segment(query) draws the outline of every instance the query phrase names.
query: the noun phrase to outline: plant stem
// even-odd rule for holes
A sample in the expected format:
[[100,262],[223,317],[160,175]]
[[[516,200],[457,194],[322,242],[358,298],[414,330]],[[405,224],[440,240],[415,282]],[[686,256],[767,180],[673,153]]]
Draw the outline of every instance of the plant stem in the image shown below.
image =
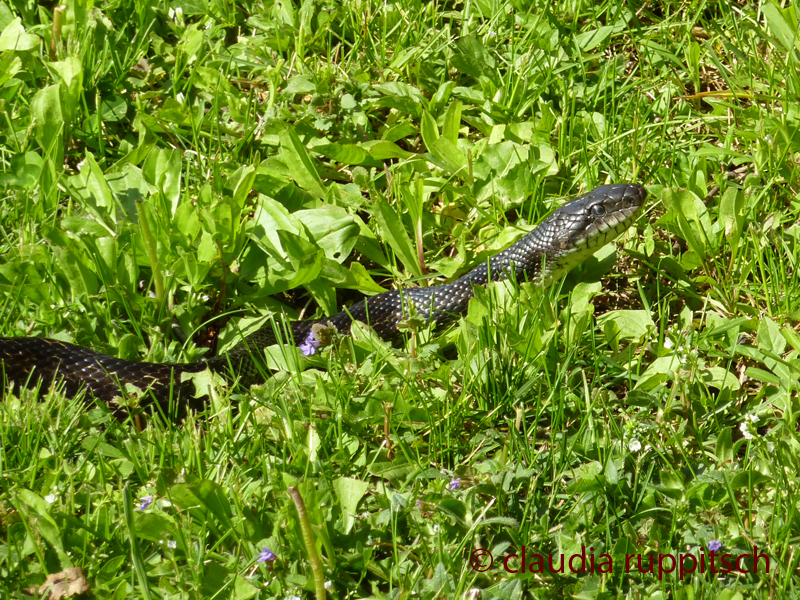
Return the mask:
[[317,600],[326,600],[325,580],[322,563],[314,541],[314,538],[310,522],[303,499],[297,487],[293,486],[289,486],[288,491],[295,505],[298,515],[303,538],[309,557],[314,579],[315,587],[315,595]]

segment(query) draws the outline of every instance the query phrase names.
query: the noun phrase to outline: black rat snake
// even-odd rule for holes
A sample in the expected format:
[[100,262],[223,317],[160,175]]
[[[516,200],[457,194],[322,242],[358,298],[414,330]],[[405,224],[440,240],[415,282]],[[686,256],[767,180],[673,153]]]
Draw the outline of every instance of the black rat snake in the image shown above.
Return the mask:
[[[383,338],[390,339],[399,336],[398,326],[411,311],[430,325],[441,325],[464,313],[473,294],[473,286],[514,276],[519,281],[532,281],[544,287],[581,262],[630,226],[643,206],[647,193],[643,187],[633,184],[603,185],[560,207],[522,239],[453,282],[435,286],[388,291],[366,299],[331,317],[293,322],[288,333],[304,353],[312,353],[318,346],[319,325],[333,326],[341,333],[348,333],[353,319],[367,323]],[[39,378],[48,386],[53,380],[63,381],[63,392],[72,397],[82,388],[99,400],[113,403],[127,383],[146,391],[166,410],[170,399],[179,396],[190,397],[180,405],[198,406],[181,378],[182,373],[198,372],[207,368],[224,373],[234,372],[245,384],[257,381],[260,373],[255,360],[265,347],[277,343],[273,325],[267,325],[245,339],[226,355],[193,363],[173,365],[130,361],[104,355],[69,343],[41,338],[0,338],[0,367],[4,368],[5,381],[0,372],[0,383],[5,391],[9,382],[18,389],[22,386],[32,387]]]

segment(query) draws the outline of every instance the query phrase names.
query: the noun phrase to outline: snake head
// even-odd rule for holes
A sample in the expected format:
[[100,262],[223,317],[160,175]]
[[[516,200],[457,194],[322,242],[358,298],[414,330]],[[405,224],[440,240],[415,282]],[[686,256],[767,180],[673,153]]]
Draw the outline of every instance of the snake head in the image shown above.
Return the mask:
[[552,224],[554,242],[553,247],[568,252],[576,252],[585,249],[597,249],[610,241],[630,226],[644,205],[647,195],[645,188],[635,184],[615,184],[601,186],[557,209],[548,219]]
[[526,242],[544,256],[544,265],[533,274],[545,286],[565,273],[619,235],[632,224],[644,205],[647,195],[645,188],[635,184],[615,184],[601,186],[557,209],[532,232]]

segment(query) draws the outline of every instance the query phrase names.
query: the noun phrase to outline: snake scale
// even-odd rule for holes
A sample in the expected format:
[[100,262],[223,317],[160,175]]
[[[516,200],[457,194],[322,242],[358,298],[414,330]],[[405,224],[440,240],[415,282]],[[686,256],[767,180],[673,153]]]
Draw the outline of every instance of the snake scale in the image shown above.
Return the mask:
[[[473,287],[513,276],[519,281],[532,281],[544,287],[581,262],[630,226],[644,205],[647,193],[644,187],[633,184],[615,184],[602,186],[561,206],[522,239],[452,282],[428,287],[415,287],[388,291],[363,300],[333,316],[320,319],[296,321],[290,324],[292,342],[311,351],[317,346],[315,324],[332,325],[341,333],[348,333],[353,319],[367,323],[384,339],[397,338],[400,332],[398,326],[409,313],[415,314],[432,326],[442,325],[464,313],[473,294]],[[55,381],[61,382],[64,395],[74,396],[82,389],[98,400],[113,404],[127,384],[134,384],[167,411],[171,401],[181,397],[179,412],[202,406],[193,396],[193,384],[182,381],[181,374],[198,372],[207,368],[225,374],[234,373],[244,384],[258,381],[260,372],[254,359],[265,347],[276,343],[275,328],[269,324],[246,338],[226,355],[187,364],[164,364],[130,361],[108,356],[65,342],[42,338],[0,338],[0,364],[3,389],[35,386],[40,379],[45,387]]]

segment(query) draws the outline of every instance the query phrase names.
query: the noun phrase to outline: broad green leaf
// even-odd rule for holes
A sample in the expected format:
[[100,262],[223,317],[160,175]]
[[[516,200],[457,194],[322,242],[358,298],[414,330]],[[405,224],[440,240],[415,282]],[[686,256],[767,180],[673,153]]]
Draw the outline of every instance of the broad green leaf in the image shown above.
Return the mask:
[[388,243],[407,269],[417,277],[422,277],[421,268],[412,244],[402,222],[400,215],[384,200],[380,198],[375,205],[377,209],[374,215],[378,222],[384,235],[384,240]]
[[295,94],[299,93],[304,94],[311,94],[315,93],[317,88],[312,75],[308,74],[300,74],[292,77],[282,91],[285,93]]
[[135,528],[137,536],[143,539],[158,543],[164,543],[167,541],[174,541],[183,551],[183,536],[177,535],[178,527],[171,515],[165,514],[151,509],[145,512],[137,512],[135,516]]
[[49,71],[59,83],[61,87],[61,96],[63,115],[66,122],[70,123],[75,119],[82,100],[83,92],[83,71],[82,64],[77,57],[70,56],[61,61],[47,64]]
[[[278,270],[274,264],[266,265],[255,274],[254,281],[260,288],[259,294],[264,296],[271,295],[299,287],[313,281],[319,277],[322,269],[325,254],[320,250],[315,252],[308,253],[298,260],[293,260],[289,269]],[[286,236],[292,236],[287,232],[281,232]]]
[[612,322],[616,325],[616,339],[620,341],[634,341],[643,339],[647,334],[655,329],[655,325],[649,312],[645,310],[617,310],[610,311],[598,317],[597,321],[598,325],[605,327]]
[[736,473],[731,479],[731,488],[734,490],[738,490],[744,488],[748,489],[763,483],[771,482],[772,478],[751,468],[742,472]]
[[389,108],[408,115],[417,120],[421,117],[423,108],[419,100],[410,97],[394,96],[386,96],[373,101],[371,106],[378,107]]
[[465,74],[477,78],[485,76],[493,80],[497,80],[497,73],[494,68],[496,64],[493,56],[485,47],[480,39],[473,34],[460,38],[456,44],[456,53],[452,56],[451,60],[456,69]]
[[391,462],[387,461],[378,461],[374,462],[369,466],[368,470],[371,475],[389,480],[394,485],[398,485],[406,481],[407,477],[414,471],[415,466],[409,463],[402,454],[398,454]]
[[619,482],[619,473],[616,465],[613,459],[609,458],[609,459],[604,472],[604,475],[608,484],[613,485],[617,485]]
[[91,265],[86,263],[83,258],[79,254],[79,250],[66,247],[54,247],[54,253],[63,275],[67,278],[74,296],[85,298],[97,294],[99,290],[99,283]]
[[143,201],[158,190],[155,186],[151,186],[145,181],[141,170],[134,165],[126,164],[118,171],[106,174],[105,179],[107,184],[117,200],[125,210],[129,218],[137,214],[136,203]]
[[509,141],[505,141],[487,147],[473,167],[476,179],[486,180],[491,179],[502,179],[518,164],[527,162],[530,154],[529,146]]
[[415,155],[403,149],[393,142],[386,140],[373,140],[375,141],[361,143],[360,146],[368,151],[372,158],[379,161],[391,159],[407,159]]
[[38,36],[27,33],[20,18],[15,18],[12,22],[7,25],[0,36],[0,51],[10,50],[19,52],[35,50],[39,47],[41,40]]
[[266,252],[277,258],[284,260],[288,258],[287,254],[282,245],[279,231],[286,231],[298,235],[302,230],[302,226],[296,218],[284,206],[268,197],[260,197],[259,206],[254,219],[256,226],[252,232],[252,239]]
[[21,70],[22,60],[11,51],[4,51],[0,56],[0,86],[4,85],[4,84]]
[[341,263],[351,254],[359,233],[359,228],[353,217],[344,208],[327,205],[317,209],[297,211],[292,215],[307,228],[311,238],[325,253],[326,257]]
[[367,482],[347,477],[341,477],[332,481],[332,486],[337,496],[344,515],[345,524],[344,533],[347,534],[351,531],[356,519],[358,512],[358,504],[372,485]]
[[420,222],[422,217],[425,200],[427,196],[424,191],[424,183],[422,179],[418,177],[413,183],[408,186],[401,188],[401,197],[405,205],[409,212],[412,222],[416,224]]
[[387,291],[375,282],[361,263],[353,262],[350,266],[348,277],[342,287],[347,287],[355,289],[368,294],[378,294]]
[[678,191],[669,189],[664,192],[662,197],[666,205],[675,211],[681,233],[691,250],[702,259],[707,255],[709,238],[712,228],[707,209],[700,198],[687,189]]
[[233,588],[233,592],[231,600],[249,600],[257,596],[262,591],[247,579],[238,573],[234,573],[233,576],[234,583]]
[[659,357],[652,362],[641,376],[635,385],[635,389],[643,391],[648,391],[669,380],[677,377],[677,373],[681,368],[680,358],[674,354],[669,356]]
[[403,121],[390,127],[382,134],[381,139],[386,141],[395,142],[417,133],[418,129],[413,125],[407,121]]
[[240,210],[244,207],[247,199],[253,188],[257,174],[256,166],[251,165],[247,165],[241,167],[231,175],[229,184],[233,183],[234,187],[232,196],[234,203],[238,206]]
[[442,137],[448,139],[453,145],[457,145],[460,126],[462,107],[462,103],[459,101],[453,101],[445,114],[442,132]]
[[421,135],[424,143],[429,152],[433,152],[434,143],[439,139],[439,132],[434,118],[427,111],[423,111],[421,123]]
[[594,311],[594,307],[591,303],[591,299],[603,290],[601,282],[580,282],[574,288],[568,310],[568,319],[567,338],[570,344],[574,344],[578,341]]
[[797,24],[795,21],[794,27],[789,24],[786,17],[791,15],[786,13],[794,10],[794,6],[790,5],[783,11],[775,2],[769,2],[760,7],[770,30],[780,43],[785,51],[790,52],[795,48],[800,49],[800,39],[798,39]]
[[593,461],[578,466],[572,469],[572,474],[575,480],[568,488],[569,493],[573,494],[577,494],[585,492],[600,490],[604,488],[604,482],[602,478],[603,468],[601,463],[597,461]]
[[91,238],[101,238],[108,235],[108,230],[102,224],[91,218],[70,216],[72,217],[65,217],[61,222],[61,228],[66,231],[78,234],[80,236],[87,236]]
[[719,389],[729,389],[736,392],[740,387],[739,381],[735,375],[722,367],[710,367],[703,370],[700,376],[701,380],[707,385]]
[[142,168],[142,173],[146,181],[157,188],[162,192],[170,207],[170,217],[173,217],[180,201],[182,169],[182,158],[180,149],[154,148],[148,156]]
[[722,462],[733,461],[732,436],[731,428],[723,428],[718,435],[715,449],[715,453],[718,459]]
[[117,122],[125,120],[128,108],[128,104],[124,97],[120,96],[112,96],[101,100],[100,107],[101,119],[105,122]]
[[37,494],[29,490],[23,488],[16,492],[16,498],[35,512],[38,517],[32,522],[38,532],[57,553],[62,567],[68,567],[73,565],[65,551],[61,532],[56,521],[49,513],[50,508],[48,503]]
[[743,191],[731,186],[726,189],[720,201],[719,212],[719,218],[723,224],[726,237],[731,238],[729,242],[734,252],[737,250],[740,238],[744,225],[744,216],[741,214],[745,204],[745,196]]
[[317,145],[313,147],[313,151],[343,164],[354,165],[370,164],[377,166],[379,163],[370,156],[370,154],[364,147],[352,144],[348,144],[330,143],[332,144]]
[[324,199],[326,195],[325,187],[319,175],[307,150],[293,129],[288,129],[280,134],[281,152],[287,161],[292,167],[291,174],[300,187],[310,192],[320,199]]
[[38,183],[42,168],[42,160],[38,153],[32,151],[14,155],[10,161],[10,169],[5,173],[0,173],[0,185],[7,185],[16,189],[33,189]]
[[79,174],[75,176],[70,177],[69,182],[74,188],[76,195],[80,197],[89,211],[107,230],[111,235],[115,233],[116,212],[114,196],[101,169],[95,160],[93,155],[87,152]]
[[785,339],[791,346],[795,350],[800,353],[800,335],[793,329],[787,326],[785,326],[781,329],[781,333]]
[[232,527],[231,518],[231,506],[227,498],[225,490],[218,483],[208,480],[202,480],[187,486],[194,495],[214,516],[224,529],[229,529]]
[[761,321],[757,335],[757,344],[758,348],[764,351],[768,351],[778,356],[782,355],[786,345],[786,340],[781,333],[781,327],[768,317],[764,317]]
[[455,86],[455,81],[448,81],[440,85],[430,101],[430,112],[437,115],[445,105],[449,99]]
[[43,156],[52,158],[53,162],[57,165],[63,164],[64,143],[63,139],[64,117],[62,111],[60,89],[60,85],[52,85],[40,89],[34,96],[30,104],[30,109],[33,120],[35,138],[43,150]]
[[186,27],[180,40],[177,46],[182,57],[186,64],[190,64],[196,61],[204,41],[204,33],[199,24],[194,23]]
[[604,43],[612,34],[623,29],[623,24],[617,25],[608,25],[599,27],[593,30],[583,32],[575,36],[575,41],[579,48],[584,52],[588,52]]
[[434,155],[446,164],[450,172],[457,175],[464,180],[468,178],[468,163],[467,158],[455,144],[445,137],[439,137],[433,144],[431,151]]

